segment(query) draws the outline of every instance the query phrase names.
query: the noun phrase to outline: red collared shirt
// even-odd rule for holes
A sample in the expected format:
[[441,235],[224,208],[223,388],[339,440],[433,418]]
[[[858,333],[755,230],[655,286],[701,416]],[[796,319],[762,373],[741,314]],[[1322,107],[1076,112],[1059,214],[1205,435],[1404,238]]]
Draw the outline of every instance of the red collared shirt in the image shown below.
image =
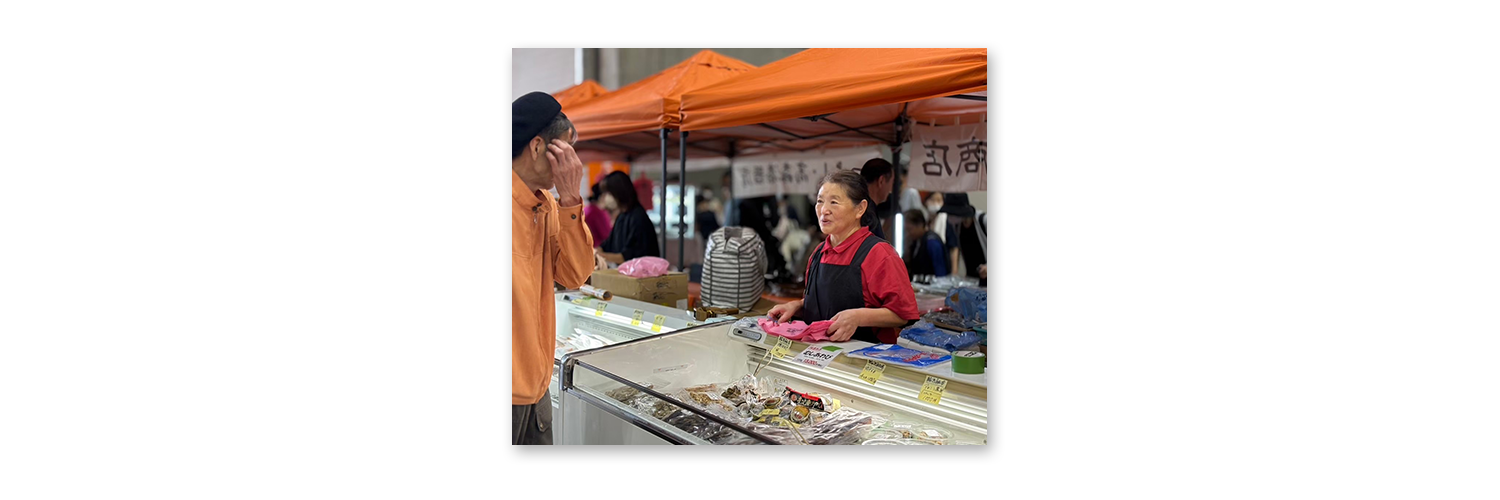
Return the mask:
[[[903,261],[890,244],[877,244],[868,252],[861,268],[864,304],[870,308],[887,308],[903,320],[912,321],[920,319],[920,313],[916,305],[914,291]],[[868,227],[861,227],[839,245],[834,246],[829,238],[825,238],[820,262],[832,265],[850,265],[863,241],[872,235]],[[877,336],[885,343],[895,343],[900,330],[895,328],[876,328]],[[806,272],[810,273],[812,262],[810,261]]]

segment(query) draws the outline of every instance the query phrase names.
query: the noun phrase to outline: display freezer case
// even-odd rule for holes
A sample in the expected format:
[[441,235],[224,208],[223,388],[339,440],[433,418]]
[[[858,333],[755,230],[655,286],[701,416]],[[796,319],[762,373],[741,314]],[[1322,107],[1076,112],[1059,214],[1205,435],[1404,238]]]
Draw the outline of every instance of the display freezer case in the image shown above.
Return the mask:
[[551,402],[554,408],[554,442],[559,441],[560,419],[559,396],[561,392],[558,369],[566,354],[618,344],[622,342],[663,334],[702,324],[691,317],[689,312],[626,298],[615,297],[607,301],[597,299],[575,290],[556,293],[557,304],[555,308],[557,345],[554,361],[554,370],[550,388]]
[[[569,444],[984,444],[987,436],[987,376],[954,374],[949,362],[918,370],[888,363],[872,383],[863,378],[867,361],[842,354],[872,345],[864,342],[820,343],[814,346],[836,345],[844,349],[824,367],[795,359],[809,344],[792,342],[787,357],[770,356],[780,337],[769,336],[756,327],[719,322],[566,355],[562,362],[560,378],[563,438],[554,442]],[[939,383],[945,387],[928,393],[928,402],[921,399],[924,388],[936,389]]]

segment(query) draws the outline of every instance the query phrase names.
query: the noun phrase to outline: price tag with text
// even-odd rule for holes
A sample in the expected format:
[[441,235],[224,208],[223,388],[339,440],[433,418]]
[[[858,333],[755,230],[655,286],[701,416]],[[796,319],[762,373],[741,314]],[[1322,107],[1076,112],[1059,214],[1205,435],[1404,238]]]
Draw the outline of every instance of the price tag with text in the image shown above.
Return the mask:
[[587,303],[587,299],[583,298],[577,298],[579,299],[574,299],[573,298],[572,303],[579,305],[583,305]]
[[784,337],[777,337],[777,343],[771,350],[771,355],[780,358],[784,358],[790,354],[789,350],[792,344],[791,340]]
[[660,332],[664,323],[665,319],[664,315],[655,315],[653,319],[653,323],[651,329],[654,332]]
[[860,378],[873,385],[880,379],[885,368],[885,364],[878,361],[869,360],[860,374]]
[[842,351],[842,347],[831,345],[810,345],[793,360],[795,361],[818,367],[820,369],[826,368]]
[[631,323],[632,326],[639,326],[644,313],[643,311],[639,310],[634,310]]
[[937,377],[927,376],[919,395],[919,399],[925,402],[935,405],[939,405],[948,381]]
[[601,317],[602,317],[604,312],[607,307],[607,302],[603,301],[598,301],[596,305],[596,310],[595,315]]

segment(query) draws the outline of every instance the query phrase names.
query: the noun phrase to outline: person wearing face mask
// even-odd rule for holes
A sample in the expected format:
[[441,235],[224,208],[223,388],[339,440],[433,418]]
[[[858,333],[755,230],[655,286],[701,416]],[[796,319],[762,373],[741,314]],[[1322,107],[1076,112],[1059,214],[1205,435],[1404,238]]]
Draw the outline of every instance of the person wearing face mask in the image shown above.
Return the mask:
[[628,175],[622,172],[616,171],[608,174],[600,183],[603,192],[601,198],[605,209],[618,213],[608,238],[595,250],[601,260],[614,264],[620,264],[633,259],[646,256],[661,257],[657,234],[649,216],[638,200],[635,188]]
[[833,342],[843,342],[851,339],[874,343],[895,343],[900,329],[920,318],[915,297],[904,263],[893,247],[871,233],[868,227],[874,216],[868,185],[858,173],[841,171],[826,176],[819,188],[814,213],[819,227],[826,236],[814,250],[807,264],[805,298],[774,306],[768,314],[776,322],[786,322],[795,318],[810,322],[829,321],[827,332]]

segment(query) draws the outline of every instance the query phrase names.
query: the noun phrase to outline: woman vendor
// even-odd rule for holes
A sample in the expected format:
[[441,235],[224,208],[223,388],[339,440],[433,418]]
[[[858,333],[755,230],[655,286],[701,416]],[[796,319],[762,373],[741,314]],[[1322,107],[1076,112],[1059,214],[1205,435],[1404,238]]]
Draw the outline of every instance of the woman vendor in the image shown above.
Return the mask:
[[808,261],[804,299],[778,305],[769,310],[769,316],[779,323],[797,318],[808,322],[829,321],[828,334],[831,341],[840,342],[852,339],[875,343],[895,343],[900,329],[919,318],[914,292],[903,261],[889,243],[872,235],[867,225],[874,220],[873,206],[866,183],[855,171],[839,171],[827,176],[820,185],[814,211],[819,227],[826,236],[814,249]]

